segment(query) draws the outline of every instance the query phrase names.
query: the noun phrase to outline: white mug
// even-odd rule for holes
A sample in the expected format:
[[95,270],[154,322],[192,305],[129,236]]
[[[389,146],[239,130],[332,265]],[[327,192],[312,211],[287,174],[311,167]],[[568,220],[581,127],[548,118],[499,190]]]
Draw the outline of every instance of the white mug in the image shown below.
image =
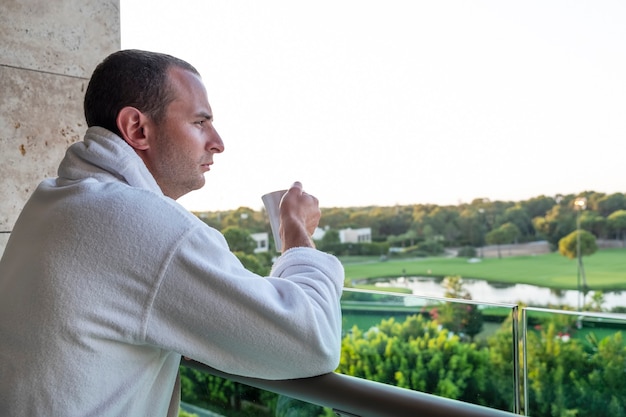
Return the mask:
[[282,243],[279,232],[280,220],[280,213],[279,209],[281,200],[283,196],[288,190],[280,190],[265,194],[261,197],[270,221],[270,225],[277,251],[282,252]]

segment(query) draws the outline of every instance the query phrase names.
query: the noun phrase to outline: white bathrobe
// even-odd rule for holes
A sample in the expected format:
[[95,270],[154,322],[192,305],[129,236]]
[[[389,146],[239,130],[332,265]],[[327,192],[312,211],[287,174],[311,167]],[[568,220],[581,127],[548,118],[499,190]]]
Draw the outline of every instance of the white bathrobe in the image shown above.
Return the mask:
[[340,296],[344,278],[342,266],[336,258],[310,248],[293,248],[278,258],[268,279],[247,271],[231,253],[223,236],[169,198],[165,197],[140,158],[124,141],[105,129],[89,128],[84,141],[71,145],[59,168],[59,178],[42,181],[25,207],[13,231],[0,263],[0,416],[164,416],[178,412],[178,394],[175,379],[182,354],[226,372],[268,379],[286,379],[312,376],[333,371],[339,362],[341,330]]

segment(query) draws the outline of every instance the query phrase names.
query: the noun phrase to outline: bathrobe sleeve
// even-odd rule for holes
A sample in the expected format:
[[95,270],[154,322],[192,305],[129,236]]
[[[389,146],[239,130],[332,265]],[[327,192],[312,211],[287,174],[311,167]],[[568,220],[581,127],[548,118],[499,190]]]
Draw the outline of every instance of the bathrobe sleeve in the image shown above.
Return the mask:
[[240,262],[230,251],[222,235],[213,229],[201,227],[189,231],[163,260],[161,275],[145,323],[145,337],[147,342],[162,346],[226,372],[236,374],[267,379],[288,379],[314,376],[333,371],[339,363],[341,336],[341,312],[339,303],[344,279],[343,267],[335,257],[311,248],[292,248],[278,258],[269,277],[261,277],[245,269]]

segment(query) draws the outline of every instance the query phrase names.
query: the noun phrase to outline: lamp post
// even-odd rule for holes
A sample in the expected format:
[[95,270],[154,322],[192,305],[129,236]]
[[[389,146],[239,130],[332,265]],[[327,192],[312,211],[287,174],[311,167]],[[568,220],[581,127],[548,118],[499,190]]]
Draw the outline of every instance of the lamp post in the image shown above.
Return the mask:
[[[574,202],[575,208],[577,212],[576,220],[577,228],[577,278],[578,300],[578,311],[582,310],[581,309],[581,274],[584,274],[582,262],[581,249],[581,244],[580,215],[583,210],[585,210],[587,200],[583,197],[578,197]],[[584,286],[586,287],[586,280],[585,278]]]
[[484,216],[485,211],[484,208],[479,208],[478,211],[480,214],[481,219],[480,236],[480,241],[481,247],[480,254],[480,258],[484,258],[485,242],[485,233],[486,235],[485,226],[485,214]]

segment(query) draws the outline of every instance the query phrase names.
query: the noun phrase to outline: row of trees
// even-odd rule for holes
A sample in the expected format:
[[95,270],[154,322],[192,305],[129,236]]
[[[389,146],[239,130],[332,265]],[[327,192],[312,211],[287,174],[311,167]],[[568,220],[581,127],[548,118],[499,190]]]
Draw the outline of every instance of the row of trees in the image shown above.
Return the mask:
[[[580,228],[600,239],[617,239],[626,241],[626,194],[620,193],[609,194],[588,191],[575,195],[541,196],[518,202],[492,201],[483,198],[477,199],[468,204],[460,204],[456,206],[416,205],[380,207],[323,208],[320,226],[330,232],[348,228],[371,227],[373,242],[380,245],[370,250],[379,252],[390,246],[415,247],[427,252],[440,250],[444,247],[480,247],[486,244],[514,243],[548,240],[556,250],[559,240],[577,229],[577,215],[580,215]],[[243,207],[236,210],[225,212],[196,213],[208,224],[222,231],[228,228],[242,229],[247,233],[269,231],[269,226],[264,212]],[[578,213],[574,202],[579,197],[587,198],[586,210]],[[336,245],[334,238],[320,244]]]
[[490,243],[508,243],[547,240],[556,248],[559,240],[576,229],[576,207],[574,203],[577,198],[584,197],[587,201],[587,209],[581,213],[581,228],[602,239],[624,239],[626,235],[626,194],[619,193],[609,194],[590,192],[552,197],[541,196],[524,201],[516,202],[491,201],[487,199],[476,199],[470,203],[453,206],[422,205],[390,207],[340,208],[323,210],[323,222],[332,228],[357,227],[371,227],[374,241],[388,241],[396,245],[413,246],[416,242],[434,240],[441,242],[445,246],[469,246],[478,247]]

